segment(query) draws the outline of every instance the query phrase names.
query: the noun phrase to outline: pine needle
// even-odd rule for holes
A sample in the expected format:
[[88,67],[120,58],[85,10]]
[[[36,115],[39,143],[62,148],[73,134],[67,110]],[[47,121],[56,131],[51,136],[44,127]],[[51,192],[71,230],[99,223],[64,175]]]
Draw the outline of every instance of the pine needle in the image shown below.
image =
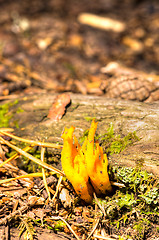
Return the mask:
[[[38,173],[32,173],[24,175],[18,176],[14,178],[4,179],[5,180],[0,180],[0,184],[9,183],[7,182],[13,181],[24,178],[30,178],[37,177],[41,177],[44,175],[40,172]],[[52,174],[52,175],[56,173],[54,172],[53,172],[46,173],[46,176],[48,176]]]
[[54,195],[52,200],[54,201],[59,191],[60,186],[63,178],[61,175],[60,177],[57,184],[56,189],[56,191]]
[[[42,172],[44,184],[45,187],[48,195],[49,200],[51,200],[51,197],[49,189],[47,184],[46,175],[44,167],[42,167]],[[44,156],[45,148],[42,147],[41,150],[41,161],[44,162]]]
[[67,222],[65,219],[59,216],[52,216],[51,219],[55,220],[59,220],[63,221],[72,233],[76,238],[77,240],[81,240],[80,239],[75,232]]
[[28,143],[32,145],[35,145],[43,147],[47,147],[59,149],[62,149],[63,146],[61,145],[50,143],[42,142],[31,140],[26,139],[22,138],[19,137],[5,131],[7,130],[3,129],[5,130],[1,129],[0,128],[0,133],[4,135],[8,136],[16,140],[23,142]]
[[60,174],[61,176],[65,176],[65,174],[61,171],[59,169],[55,168],[52,166],[36,158],[30,154],[25,152],[25,151],[21,149],[16,146],[5,140],[1,137],[0,138],[0,139],[3,143],[7,145],[16,151],[20,154],[24,156],[34,162],[43,167],[55,172],[56,173]]
[[[18,153],[14,154],[16,155],[11,156],[11,157],[0,164],[0,168],[11,161],[14,160],[19,157],[20,154]],[[28,151],[33,147],[30,146],[28,146],[24,148],[23,151],[27,152]]]

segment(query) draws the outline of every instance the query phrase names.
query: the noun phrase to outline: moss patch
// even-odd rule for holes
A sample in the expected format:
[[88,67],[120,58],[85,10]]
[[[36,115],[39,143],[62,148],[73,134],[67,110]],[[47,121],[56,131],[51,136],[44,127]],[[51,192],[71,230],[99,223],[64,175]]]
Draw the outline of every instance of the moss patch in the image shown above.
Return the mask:
[[[9,122],[13,115],[14,114],[18,112],[20,112],[24,111],[20,108],[17,109],[16,112],[14,112],[10,110],[12,106],[16,105],[17,103],[18,105],[18,100],[13,101],[15,102],[4,103],[6,104],[0,105],[0,128],[4,128],[9,127]],[[17,122],[12,123],[14,124],[14,126],[18,128],[19,127]]]
[[124,167],[113,167],[111,177],[114,173],[114,181],[125,184],[125,187],[118,189],[116,188],[114,196],[107,196],[104,200],[100,200],[105,210],[106,214],[106,218],[108,218],[110,222],[110,227],[113,232],[118,234],[122,234],[122,229],[129,229],[129,231],[125,231],[124,239],[145,239],[152,231],[156,231],[157,235],[157,230],[154,226],[159,224],[159,215],[158,211],[159,199],[159,184],[157,180],[153,175],[141,170],[142,169],[136,168],[135,169]]
[[[114,133],[113,123],[112,125],[111,123],[109,127],[104,134],[96,136],[95,139],[95,140],[100,142],[106,153],[111,155],[115,153],[116,154],[120,153],[121,152],[128,146],[132,144],[137,141],[139,141],[139,139],[136,134],[136,132],[128,133],[128,135],[124,136],[118,135]],[[80,142],[83,142],[84,140],[88,135],[89,130],[87,130],[82,134],[84,135],[80,138]]]

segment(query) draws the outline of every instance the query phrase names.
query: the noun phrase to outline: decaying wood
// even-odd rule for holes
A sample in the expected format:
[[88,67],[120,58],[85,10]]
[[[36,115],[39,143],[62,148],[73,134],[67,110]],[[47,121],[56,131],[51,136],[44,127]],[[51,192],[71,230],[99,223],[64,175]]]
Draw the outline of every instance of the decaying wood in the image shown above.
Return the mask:
[[[145,103],[130,101],[112,99],[108,99],[104,97],[78,95],[76,94],[70,94],[72,104],[69,106],[65,115],[61,120],[55,121],[47,118],[48,112],[51,105],[57,95],[53,94],[45,94],[41,95],[29,95],[19,100],[18,104],[11,107],[10,111],[14,112],[13,117],[10,122],[11,127],[13,127],[15,122],[18,122],[19,128],[15,128],[15,134],[28,139],[53,142],[58,142],[62,143],[61,134],[65,126],[69,127],[72,125],[76,127],[75,134],[77,137],[82,136],[83,132],[90,127],[90,122],[94,117],[99,122],[97,132],[99,134],[107,133],[106,132],[111,122],[113,124],[115,133],[126,135],[131,132],[135,131],[140,140],[131,146],[126,148],[122,153],[113,155],[109,158],[109,162],[114,165],[118,164],[121,165],[134,167],[137,162],[143,162],[143,168],[159,176],[159,102],[149,103]],[[19,106],[23,111],[15,113]]]

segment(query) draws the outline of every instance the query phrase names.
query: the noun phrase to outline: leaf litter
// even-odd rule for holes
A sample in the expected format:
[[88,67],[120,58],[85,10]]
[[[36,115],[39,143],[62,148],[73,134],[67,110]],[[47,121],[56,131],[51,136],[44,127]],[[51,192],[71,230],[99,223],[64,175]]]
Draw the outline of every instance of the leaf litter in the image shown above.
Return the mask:
[[[152,235],[154,239],[157,239],[158,234],[159,216],[158,212],[159,200],[159,185],[158,181],[153,175],[141,170],[140,166],[134,169],[123,167],[113,167],[109,166],[108,172],[113,189],[113,193],[98,198],[95,193],[92,204],[87,204],[81,200],[74,190],[71,184],[64,175],[63,171],[57,169],[52,166],[47,164],[43,161],[45,157],[44,149],[48,147],[58,148],[62,146],[46,143],[40,143],[32,141],[26,140],[29,145],[24,149],[20,151],[18,147],[11,143],[15,139],[22,140],[8,131],[12,129],[1,129],[1,146],[7,145],[9,147],[19,151],[11,157],[2,162],[0,170],[1,174],[0,187],[1,192],[0,199],[1,217],[0,224],[2,226],[8,222],[12,227],[18,227],[19,234],[30,239],[35,239],[37,235],[36,228],[39,227],[49,229],[58,236],[60,235],[64,237],[71,236],[77,239],[150,239]],[[23,154],[31,160],[33,159],[38,164],[42,162],[41,169],[34,173],[27,173],[17,167],[12,165],[11,161],[19,156],[23,157]],[[27,152],[37,144],[41,146],[41,161],[30,154],[26,155]],[[5,135],[11,138],[8,140],[3,140]],[[107,132],[113,132],[112,127]]]

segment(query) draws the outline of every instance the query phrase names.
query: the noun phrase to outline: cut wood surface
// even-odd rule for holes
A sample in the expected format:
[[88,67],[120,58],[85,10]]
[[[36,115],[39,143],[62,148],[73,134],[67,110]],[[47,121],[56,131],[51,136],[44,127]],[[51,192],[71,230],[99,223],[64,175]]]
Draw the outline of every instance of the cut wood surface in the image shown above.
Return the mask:
[[[143,168],[158,176],[159,176],[159,102],[149,103],[145,103],[130,101],[110,99],[104,97],[77,95],[79,94],[70,94],[71,100],[71,104],[67,109],[66,114],[58,122],[47,118],[49,110],[53,102],[57,95],[49,93],[51,94],[45,94],[29,95],[19,99],[18,104],[11,107],[10,111],[13,112],[13,116],[10,122],[10,126],[14,127],[15,121],[19,128],[15,128],[15,134],[24,138],[57,143],[56,142],[62,143],[61,135],[65,126],[70,127],[72,124],[75,128],[75,134],[77,137],[82,136],[84,131],[89,128],[92,118],[95,118],[98,123],[97,134],[105,134],[111,122],[113,124],[115,133],[126,135],[131,132],[136,131],[136,134],[141,140],[126,148],[121,154],[114,154],[109,157],[109,163],[113,165],[121,165],[135,167],[137,162],[143,162]],[[24,111],[15,111],[19,108]]]

